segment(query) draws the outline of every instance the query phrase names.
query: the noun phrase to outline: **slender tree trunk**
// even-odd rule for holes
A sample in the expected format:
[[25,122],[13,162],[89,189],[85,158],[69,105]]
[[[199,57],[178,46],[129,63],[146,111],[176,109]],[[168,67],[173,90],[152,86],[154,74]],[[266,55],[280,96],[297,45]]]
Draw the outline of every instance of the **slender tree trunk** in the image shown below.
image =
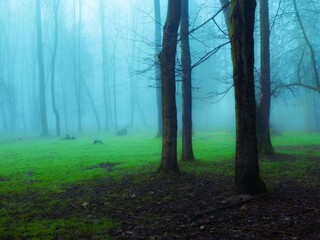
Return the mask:
[[78,95],[77,99],[78,117],[78,132],[82,132],[82,100],[82,87],[81,78],[82,74],[81,57],[81,33],[82,15],[82,0],[80,0],[78,1],[79,7],[79,17],[78,36],[78,82],[77,87]]
[[39,85],[40,103],[41,123],[41,136],[45,136],[49,135],[47,119],[46,106],[45,85],[45,75],[44,68],[43,55],[42,40],[42,36],[41,15],[41,0],[36,0],[36,8],[37,28],[37,45],[38,55],[39,75]]
[[74,85],[75,97],[77,108],[77,115],[78,131],[80,127],[80,112],[78,106],[79,97],[78,94],[78,77],[77,66],[76,47],[76,0],[73,0],[73,47],[72,45],[73,51],[73,67],[74,81]]
[[105,117],[104,121],[104,125],[105,131],[109,129],[108,119],[109,119],[108,101],[107,92],[107,83],[108,79],[107,74],[107,50],[106,46],[105,21],[105,15],[104,0],[100,0],[100,17],[101,25],[100,23],[101,29],[101,37],[102,49],[101,47],[102,53],[102,72],[103,88],[103,92],[104,112]]
[[60,136],[60,115],[56,106],[55,91],[55,72],[56,58],[58,39],[58,15],[60,0],[56,0],[58,1],[54,4],[54,43],[53,52],[51,60],[51,94],[52,108],[55,116],[56,128],[56,136]]
[[261,87],[260,102],[259,106],[257,110],[257,130],[258,150],[260,154],[274,154],[274,150],[271,142],[270,133],[270,110],[271,106],[270,73],[270,41],[269,18],[269,11],[268,0],[260,0],[260,51],[261,73]]
[[231,0],[231,7],[232,11],[231,16],[230,33],[233,69],[233,74],[236,108],[236,151],[235,174],[235,182],[238,192],[243,193],[257,193],[265,191],[265,186],[260,178],[257,147],[256,124],[256,112],[254,86],[254,41],[253,36],[256,1],[254,0],[241,1],[237,0]]
[[98,111],[95,105],[94,101],[87,84],[86,85],[86,81],[83,79],[82,81],[85,89],[87,93],[89,100],[93,110],[96,122],[98,132],[99,131],[101,130],[101,125],[99,116]]
[[192,143],[192,94],[191,61],[189,39],[189,11],[188,0],[181,0],[181,24],[180,28],[181,34],[181,54],[182,76],[182,98],[183,102],[182,117],[182,124],[183,122],[182,131],[182,154],[181,159],[185,161],[190,161],[194,160],[193,148]]
[[160,61],[158,57],[159,54],[161,50],[161,15],[160,4],[160,0],[154,0],[155,23],[155,70],[156,90],[157,109],[158,117],[158,122],[157,137],[161,137],[162,136],[163,128],[162,111],[161,82],[161,78]]
[[[67,96],[68,86],[67,81],[64,80],[62,90],[62,98],[63,112],[64,118],[65,132],[68,133],[69,131],[68,113],[67,108]],[[62,71],[60,71],[60,78],[63,79]]]
[[162,149],[162,154],[159,172],[168,173],[179,173],[179,169],[177,161],[177,117],[176,100],[175,69],[175,65],[177,45],[177,40],[178,30],[181,14],[181,0],[168,0],[168,9],[166,22],[164,28],[162,50],[159,55],[161,68],[162,98],[163,124]]
[[320,83],[319,74],[317,69],[317,65],[316,61],[315,52],[310,40],[307,34],[303,23],[301,19],[299,11],[297,7],[297,1],[295,0],[293,0],[294,7],[295,13],[297,17],[298,22],[300,27],[305,41],[308,48],[310,52],[310,59],[313,72],[315,81],[316,88],[320,89]]
[[[77,111],[77,122],[78,132],[82,132],[82,120],[81,113],[82,115],[81,102],[81,56],[80,52],[81,48],[81,21],[82,15],[81,0],[78,1],[79,10],[78,39],[78,45],[76,50],[76,4],[75,0],[73,0],[73,11],[74,9],[73,16],[74,20],[73,25],[74,30],[73,37],[73,54],[74,74],[75,94],[76,99]],[[77,62],[77,51],[78,53],[78,65]]]
[[113,61],[114,59],[113,68],[113,78],[114,92],[113,97],[114,97],[113,101],[114,105],[114,114],[115,128],[116,132],[118,130],[118,126],[117,111],[117,100],[116,89],[117,91],[116,86],[116,51],[117,39],[114,45],[113,54]]

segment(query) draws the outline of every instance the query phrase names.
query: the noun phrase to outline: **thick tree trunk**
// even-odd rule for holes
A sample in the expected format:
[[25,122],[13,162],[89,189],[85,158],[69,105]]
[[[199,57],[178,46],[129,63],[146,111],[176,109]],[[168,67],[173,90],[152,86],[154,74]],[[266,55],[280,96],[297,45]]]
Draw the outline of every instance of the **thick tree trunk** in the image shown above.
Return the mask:
[[43,57],[42,36],[41,15],[41,0],[36,0],[36,8],[37,28],[37,45],[38,55],[39,75],[39,85],[40,103],[41,123],[41,136],[45,136],[49,135],[47,120],[46,106],[45,85],[45,77],[44,66]]
[[54,6],[54,32],[54,44],[52,56],[51,61],[51,95],[52,109],[54,113],[55,117],[56,127],[56,136],[60,136],[60,116],[58,110],[56,106],[55,91],[55,72],[56,58],[58,39],[58,15],[60,0],[58,0]]
[[158,57],[158,56],[161,50],[161,17],[160,4],[160,0],[154,0],[155,23],[155,70],[156,90],[157,109],[158,117],[158,122],[157,137],[161,137],[162,135],[163,130],[162,109],[161,88],[161,80],[160,61]]
[[182,153],[181,160],[188,161],[194,160],[193,148],[192,143],[192,96],[191,61],[189,39],[189,11],[188,0],[181,0],[181,25],[180,29],[181,33],[181,54],[182,76],[182,97],[183,101],[182,118],[182,124],[183,122],[182,131]]
[[168,0],[168,9],[166,22],[164,28],[162,50],[159,55],[161,67],[162,97],[163,123],[162,150],[161,165],[160,163],[159,172],[168,173],[179,173],[179,169],[177,161],[177,117],[176,100],[175,69],[175,61],[177,45],[177,35],[181,13],[181,0]]
[[231,14],[230,33],[233,69],[233,75],[236,106],[236,151],[235,174],[235,182],[238,193],[257,193],[265,191],[265,186],[260,178],[258,158],[256,130],[256,115],[254,85],[254,41],[253,36],[256,1],[252,0],[243,1],[231,0]]
[[257,110],[257,132],[258,146],[258,150],[260,154],[274,154],[274,150],[271,142],[270,133],[270,115],[271,101],[270,78],[270,41],[269,18],[269,13],[268,0],[260,0],[260,51],[261,73],[261,87],[260,102],[259,106]]

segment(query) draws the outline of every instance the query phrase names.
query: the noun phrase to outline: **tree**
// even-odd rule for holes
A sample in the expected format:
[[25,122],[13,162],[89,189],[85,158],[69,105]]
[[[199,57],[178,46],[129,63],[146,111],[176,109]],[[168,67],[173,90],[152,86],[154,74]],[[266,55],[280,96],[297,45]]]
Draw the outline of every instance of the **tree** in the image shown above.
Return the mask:
[[256,0],[231,0],[231,11],[230,34],[233,69],[233,78],[235,95],[236,115],[236,148],[235,171],[235,182],[237,191],[241,193],[259,193],[265,191],[265,186],[260,178],[257,147],[256,124],[256,115],[254,85],[254,42],[253,35],[255,15]]
[[51,95],[52,109],[54,113],[55,117],[56,125],[56,136],[60,136],[60,116],[58,110],[56,106],[55,93],[55,71],[56,59],[58,40],[58,16],[59,10],[60,0],[56,0],[58,1],[54,1],[53,5],[54,15],[54,42],[53,51],[51,59]]
[[155,22],[155,70],[156,90],[157,109],[158,119],[158,124],[157,137],[163,136],[162,135],[163,128],[162,115],[162,110],[161,89],[161,81],[160,64],[158,56],[161,50],[161,17],[160,4],[160,0],[154,0],[154,4]]
[[194,157],[192,143],[192,86],[191,71],[192,73],[191,64],[190,48],[189,39],[189,4],[188,0],[181,0],[181,24],[180,28],[181,36],[181,56],[182,78],[182,100],[183,98],[182,121],[183,124],[182,129],[182,154],[181,159],[185,161],[189,161],[194,160]]
[[77,116],[78,132],[82,131],[82,107],[81,100],[82,94],[81,73],[81,52],[80,54],[81,46],[81,32],[82,10],[82,5],[81,0],[78,1],[79,20],[78,27],[78,64],[77,66],[76,45],[76,4],[75,0],[73,0],[73,53],[73,62],[75,94],[77,107]]
[[41,0],[36,0],[36,12],[37,34],[37,46],[38,54],[39,76],[39,88],[40,102],[41,124],[41,136],[45,136],[49,135],[47,119],[46,106],[45,84],[45,76],[44,67],[43,54],[42,39],[41,8]]
[[270,133],[270,112],[271,104],[270,69],[270,40],[269,17],[269,11],[268,0],[260,0],[260,53],[261,75],[261,84],[260,103],[257,109],[257,131],[258,149],[259,153],[264,154],[273,154],[274,150],[271,142]]
[[317,64],[316,60],[315,53],[314,49],[308,36],[303,23],[297,6],[297,1],[295,0],[293,0],[295,15],[296,13],[297,20],[299,24],[302,34],[310,53],[310,59],[313,73],[314,77],[315,87],[309,86],[309,87],[301,85],[304,87],[308,87],[306,88],[312,89],[319,92],[320,94],[320,81],[319,74],[317,68]]
[[178,29],[181,15],[181,0],[168,0],[168,7],[166,21],[163,31],[162,49],[159,55],[161,70],[162,96],[163,131],[162,142],[162,152],[161,161],[159,169],[159,172],[168,173],[179,173],[179,169],[177,161],[177,120],[176,97],[175,73],[177,42]]
[[105,116],[104,125],[105,131],[109,129],[108,119],[109,117],[109,113],[108,100],[107,90],[109,90],[108,86],[107,69],[107,54],[106,49],[107,51],[106,44],[105,24],[105,15],[104,0],[99,0],[100,6],[100,20],[101,34],[101,38],[102,66],[102,70],[103,90],[103,96],[104,108]]

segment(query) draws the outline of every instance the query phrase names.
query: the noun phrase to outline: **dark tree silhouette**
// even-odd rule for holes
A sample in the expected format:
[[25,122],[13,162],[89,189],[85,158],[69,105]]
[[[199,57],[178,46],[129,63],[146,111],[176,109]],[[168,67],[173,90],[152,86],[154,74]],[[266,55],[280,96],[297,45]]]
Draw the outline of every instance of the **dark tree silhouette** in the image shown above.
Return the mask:
[[189,39],[189,0],[181,0],[181,24],[180,28],[181,36],[181,56],[182,78],[182,97],[183,101],[182,116],[182,124],[183,122],[182,131],[182,154],[181,159],[185,161],[189,161],[194,160],[193,148],[192,143],[192,94],[191,61]]
[[181,7],[181,0],[168,0],[168,6],[166,22],[164,27],[163,36],[162,49],[159,55],[161,70],[162,96],[163,125],[162,148],[161,164],[160,162],[159,172],[166,173],[178,173],[179,169],[177,161],[177,120],[176,97],[175,73],[177,42],[178,29],[180,21]]
[[233,74],[236,108],[236,145],[235,180],[237,191],[241,193],[257,193],[265,191],[265,186],[260,178],[257,147],[256,124],[256,112],[254,86],[254,42],[253,35],[255,15],[256,0],[231,0],[231,12],[230,33],[231,47],[233,67]]
[[257,109],[257,129],[258,149],[259,153],[264,154],[273,154],[274,150],[271,142],[270,133],[270,116],[271,100],[270,77],[270,40],[269,17],[269,11],[268,0],[260,0],[260,51],[261,73],[261,86],[260,101],[259,105]]

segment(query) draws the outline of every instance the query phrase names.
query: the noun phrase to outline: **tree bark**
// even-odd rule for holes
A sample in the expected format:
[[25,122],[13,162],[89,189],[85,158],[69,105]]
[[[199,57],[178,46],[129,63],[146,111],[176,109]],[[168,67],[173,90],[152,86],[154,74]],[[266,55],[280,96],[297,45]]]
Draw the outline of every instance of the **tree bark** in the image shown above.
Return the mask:
[[55,72],[56,58],[58,39],[58,15],[60,0],[58,0],[53,4],[54,12],[54,44],[52,56],[51,61],[51,95],[52,109],[54,113],[55,117],[56,127],[56,136],[60,136],[60,117],[59,112],[56,106],[55,91]]
[[42,36],[41,15],[41,0],[36,0],[36,9],[37,29],[37,47],[38,55],[39,75],[39,87],[40,103],[41,123],[41,136],[47,136],[49,135],[47,119],[46,106],[45,85],[45,77],[44,66],[43,57]]
[[180,29],[181,33],[181,54],[182,76],[182,98],[183,102],[182,111],[182,124],[183,122],[182,131],[182,153],[181,160],[188,161],[194,160],[193,148],[192,143],[192,94],[191,59],[190,53],[189,34],[189,9],[188,0],[181,0],[181,25]]
[[230,31],[231,47],[233,67],[233,76],[235,96],[236,120],[236,149],[235,172],[235,182],[237,191],[241,193],[248,193],[253,194],[265,191],[265,186],[260,178],[257,147],[256,124],[256,112],[254,86],[254,41],[253,36],[256,0],[231,0],[231,14]]
[[160,61],[158,57],[158,56],[161,50],[161,17],[160,4],[160,0],[154,0],[155,23],[155,70],[156,90],[157,111],[158,117],[158,122],[157,137],[161,137],[162,135],[163,130],[162,109],[161,88],[161,80]]
[[269,17],[269,13],[268,0],[260,0],[260,51],[261,73],[261,85],[260,102],[259,106],[257,110],[257,128],[258,150],[259,154],[274,154],[274,150],[271,142],[270,133],[270,116],[271,100],[270,77],[270,40]]
[[160,162],[159,172],[166,173],[179,173],[179,169],[177,161],[177,120],[176,97],[175,72],[175,61],[177,46],[177,38],[178,30],[181,14],[181,0],[168,0],[168,8],[166,22],[164,28],[162,50],[159,55],[161,67],[162,98],[163,124],[162,149],[161,164]]

